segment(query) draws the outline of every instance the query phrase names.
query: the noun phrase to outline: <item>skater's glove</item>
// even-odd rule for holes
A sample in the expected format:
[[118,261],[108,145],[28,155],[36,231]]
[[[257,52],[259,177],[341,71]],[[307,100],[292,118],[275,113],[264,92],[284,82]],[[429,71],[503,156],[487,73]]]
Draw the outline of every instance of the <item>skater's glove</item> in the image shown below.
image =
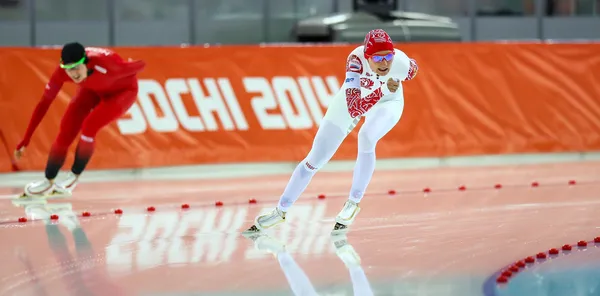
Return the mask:
[[22,156],[24,152],[26,147],[29,143],[27,141],[23,140],[17,146],[14,152],[14,156],[16,160],[20,159]]
[[400,85],[400,83],[398,79],[393,78],[389,78],[387,82],[387,87],[390,92],[395,93],[398,89]]

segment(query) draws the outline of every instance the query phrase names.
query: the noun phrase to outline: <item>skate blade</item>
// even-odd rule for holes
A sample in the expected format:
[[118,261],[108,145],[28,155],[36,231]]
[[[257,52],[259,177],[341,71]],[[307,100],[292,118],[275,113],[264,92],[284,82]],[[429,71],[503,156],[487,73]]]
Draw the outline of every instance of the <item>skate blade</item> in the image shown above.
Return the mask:
[[58,199],[67,198],[72,196],[72,194],[68,192],[66,193],[61,193],[54,190],[51,194],[35,196],[30,196],[25,193],[21,193],[20,195],[15,196],[12,200],[13,204],[17,205],[38,204],[42,204],[47,203],[47,199]]
[[53,191],[53,192],[46,196],[46,199],[59,199],[72,197],[72,193],[70,192],[66,192],[62,193],[57,191]]
[[46,200],[46,196],[45,195],[39,196],[30,196],[25,193],[20,193],[22,194],[17,195],[12,198],[12,201],[44,201]]
[[331,232],[331,235],[334,236],[346,235],[349,230],[348,226],[335,222],[337,223],[335,225]]
[[257,226],[253,225],[251,227],[247,229],[242,232],[242,235],[247,236],[255,234],[261,233],[261,231]]

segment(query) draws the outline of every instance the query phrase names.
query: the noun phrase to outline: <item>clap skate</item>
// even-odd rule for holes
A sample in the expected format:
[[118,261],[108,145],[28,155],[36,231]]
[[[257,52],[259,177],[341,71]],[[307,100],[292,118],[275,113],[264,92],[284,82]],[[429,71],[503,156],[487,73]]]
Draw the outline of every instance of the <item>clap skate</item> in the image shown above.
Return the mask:
[[46,179],[39,181],[32,182],[26,185],[22,194],[17,197],[17,199],[25,201],[33,201],[42,199],[55,198],[63,198],[72,196],[72,190],[77,186],[78,177],[70,172],[66,177],[61,180],[54,182],[50,181]]
[[348,243],[347,238],[345,234],[339,234],[341,235],[332,236],[332,241],[336,250],[336,255],[343,261],[345,265],[349,268],[357,266],[360,266],[361,262],[361,258],[352,246]]
[[357,215],[361,209],[358,204],[350,200],[347,200],[344,205],[343,209],[340,211],[336,217],[336,223],[332,231],[333,235],[346,233],[348,230],[348,226],[352,224]]
[[270,213],[262,215],[256,217],[254,225],[242,233],[246,234],[250,234],[255,233],[274,227],[279,224],[285,222],[285,217],[286,213],[282,211],[277,207],[270,212]]
[[24,187],[24,192],[15,199],[22,201],[29,201],[36,202],[47,198],[52,196],[54,192],[55,184],[47,179],[43,179],[45,180],[31,182]]
[[70,197],[72,196],[72,192],[76,187],[78,183],[78,179],[79,177],[71,172],[69,172],[66,177],[56,182],[55,183],[54,193],[58,196],[59,195],[62,197]]

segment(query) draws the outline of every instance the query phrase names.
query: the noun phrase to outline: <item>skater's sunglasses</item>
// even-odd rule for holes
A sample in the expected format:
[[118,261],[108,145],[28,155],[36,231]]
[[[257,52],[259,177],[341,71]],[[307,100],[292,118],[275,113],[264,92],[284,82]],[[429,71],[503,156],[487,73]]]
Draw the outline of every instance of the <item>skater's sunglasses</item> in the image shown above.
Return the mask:
[[383,61],[384,59],[389,62],[393,60],[395,54],[396,53],[392,52],[385,55],[372,55],[371,58],[374,62],[378,63]]
[[63,69],[70,69],[82,64],[85,62],[86,57],[84,56],[83,58],[76,62],[69,64],[63,64],[61,60],[60,67]]

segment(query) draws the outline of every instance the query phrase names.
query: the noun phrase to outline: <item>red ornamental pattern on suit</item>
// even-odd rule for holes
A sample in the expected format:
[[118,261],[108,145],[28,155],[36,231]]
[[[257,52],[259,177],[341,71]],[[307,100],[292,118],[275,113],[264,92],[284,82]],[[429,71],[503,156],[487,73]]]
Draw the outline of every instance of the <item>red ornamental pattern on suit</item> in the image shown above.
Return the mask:
[[408,74],[406,79],[404,80],[410,80],[414,78],[417,74],[418,70],[418,66],[415,60],[414,59],[410,59],[410,64]]
[[352,72],[360,74],[362,74],[363,70],[363,66],[358,56],[354,55],[353,55],[349,57],[346,66],[346,72]]
[[355,118],[362,115],[372,108],[381,98],[383,95],[381,88],[376,89],[373,93],[361,99],[361,94],[360,89],[354,88],[350,88],[346,90],[346,97],[348,108],[349,113],[352,118]]
[[[361,99],[361,92],[360,88],[348,88],[345,92],[346,101],[349,113],[352,118],[355,118],[364,114],[383,96],[381,88],[377,88],[373,93]],[[348,59],[346,66],[346,72],[351,72],[359,74],[363,74],[363,66],[361,61],[357,55],[351,55]],[[371,79],[361,78],[360,81],[361,87],[372,89],[374,83]]]
[[371,90],[374,85],[374,81],[370,79],[366,78],[362,78],[360,79],[361,87],[364,88]]

